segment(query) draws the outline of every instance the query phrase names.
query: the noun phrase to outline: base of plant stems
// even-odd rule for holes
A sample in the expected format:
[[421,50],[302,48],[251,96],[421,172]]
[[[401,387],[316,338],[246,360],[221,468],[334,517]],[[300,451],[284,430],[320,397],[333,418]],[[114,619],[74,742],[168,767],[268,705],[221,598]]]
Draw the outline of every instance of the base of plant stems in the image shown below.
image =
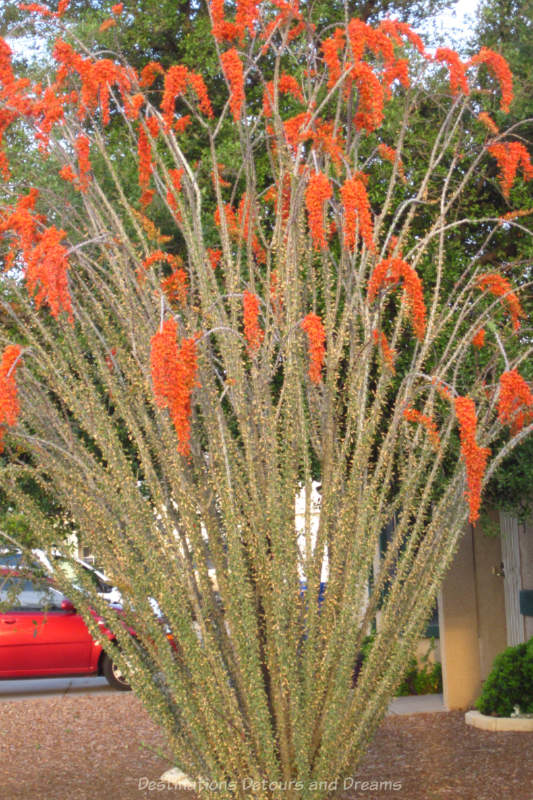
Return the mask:
[[196,790],[196,782],[190,778],[187,774],[177,767],[173,767],[163,773],[160,778],[160,781],[185,790]]

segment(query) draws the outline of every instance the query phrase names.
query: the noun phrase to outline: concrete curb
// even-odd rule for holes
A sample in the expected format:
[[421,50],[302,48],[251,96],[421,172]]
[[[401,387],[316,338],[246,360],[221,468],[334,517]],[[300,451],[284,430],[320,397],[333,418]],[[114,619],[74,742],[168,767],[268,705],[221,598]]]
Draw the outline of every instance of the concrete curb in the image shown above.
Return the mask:
[[494,731],[514,731],[529,732],[533,733],[533,718],[517,717],[496,717],[484,715],[477,711],[472,710],[465,713],[465,720],[466,724],[483,730]]

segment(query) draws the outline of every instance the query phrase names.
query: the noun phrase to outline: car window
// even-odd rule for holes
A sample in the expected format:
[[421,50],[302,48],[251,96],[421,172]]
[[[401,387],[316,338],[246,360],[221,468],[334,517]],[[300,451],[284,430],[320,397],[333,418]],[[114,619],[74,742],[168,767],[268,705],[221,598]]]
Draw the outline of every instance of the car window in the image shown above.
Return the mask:
[[[79,567],[83,569],[85,576],[90,580],[97,592],[102,593],[110,593],[113,587],[104,582],[95,571],[86,565],[78,562]],[[76,574],[74,567],[68,561],[58,558],[57,560],[61,569],[63,570],[68,579],[72,581],[75,580]]]
[[28,610],[36,611],[55,610],[61,609],[61,603],[65,598],[63,594],[47,584],[37,582],[24,578],[18,578],[10,577],[3,581],[0,591],[0,602],[8,602],[11,610],[19,610],[23,611]]
[[0,553],[0,566],[11,567],[16,567],[21,563],[22,559],[22,553],[5,551],[2,553]]

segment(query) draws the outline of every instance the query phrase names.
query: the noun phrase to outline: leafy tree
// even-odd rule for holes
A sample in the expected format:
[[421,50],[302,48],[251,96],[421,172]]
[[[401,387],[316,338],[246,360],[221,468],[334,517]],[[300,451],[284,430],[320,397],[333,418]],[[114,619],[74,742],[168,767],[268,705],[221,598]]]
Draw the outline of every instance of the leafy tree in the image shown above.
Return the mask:
[[[532,0],[492,0],[480,4],[477,14],[477,22],[470,44],[470,53],[477,52],[483,44],[504,54],[514,76],[515,96],[506,125],[514,127],[514,137],[520,141],[530,150],[533,139],[533,89],[530,65],[533,54],[533,41],[531,35],[531,20],[533,16]],[[486,495],[486,504],[510,512],[524,519],[532,514],[531,497],[531,488],[533,481],[533,456],[530,439],[522,444],[504,461],[487,488]],[[525,283],[532,280],[533,249],[527,232],[517,229],[511,238],[505,230],[494,238],[484,257],[487,264],[498,265],[505,269],[514,263],[522,270],[521,280]],[[527,209],[533,207],[531,191],[526,187],[514,187],[510,202],[502,194],[498,184],[495,167],[488,174],[491,180],[486,184],[488,191],[477,195],[476,203],[481,213],[508,213],[511,207]],[[496,104],[490,103],[490,112],[499,123],[503,122]],[[524,298],[526,309],[530,314],[532,296],[530,291]],[[485,87],[490,88],[490,75],[484,75]],[[530,332],[524,331],[524,336],[528,337]],[[527,377],[533,378],[530,372]]]
[[[61,177],[56,192],[22,192],[8,182],[0,222],[9,269],[4,276],[0,411],[7,463],[0,476],[3,489],[45,547],[55,543],[56,531],[24,481],[30,478],[51,492],[124,593],[123,615],[107,607],[72,561],[72,577],[57,576],[99,637],[90,609],[97,609],[119,643],[102,642],[166,732],[178,764],[188,773],[217,783],[205,796],[245,798],[251,778],[257,798],[321,798],[320,782],[331,782],[356,766],[401,680],[467,519],[478,520],[482,490],[503,459],[532,431],[533,395],[521,372],[531,349],[523,330],[522,285],[482,263],[483,250],[468,241],[482,227],[484,248],[494,236],[527,229],[523,217],[467,214],[461,199],[486,163],[498,159],[505,195],[510,181],[533,178],[526,148],[508,150],[504,134],[489,143],[471,134],[486,97],[476,80],[487,64],[499,79],[498,102],[505,110],[511,95],[507,65],[494,52],[481,52],[466,66],[449,50],[430,59],[418,37],[402,23],[348,20],[320,37],[293,5],[238,5],[238,17],[214,15],[218,83],[227,89],[217,114],[197,67],[152,67],[138,79],[123,62],[56,43],[53,93],[15,79],[7,48],[1,45],[1,100],[10,125],[33,130]],[[314,476],[322,481],[319,529],[312,530],[308,511],[302,536],[295,531],[295,498],[304,490],[308,510]],[[381,532],[394,515],[395,524],[379,577],[371,569]],[[379,608],[380,622],[355,681],[353,669]],[[445,93],[434,71],[447,64],[452,84]],[[174,229],[171,249],[155,217]],[[162,93],[152,102],[149,78],[161,81]],[[486,343],[476,356],[481,326],[487,330]],[[200,140],[210,163],[197,163]],[[141,184],[130,197],[132,168]],[[234,159],[221,169],[221,149]],[[465,230],[466,256],[456,242]],[[321,596],[324,569],[330,574]]]

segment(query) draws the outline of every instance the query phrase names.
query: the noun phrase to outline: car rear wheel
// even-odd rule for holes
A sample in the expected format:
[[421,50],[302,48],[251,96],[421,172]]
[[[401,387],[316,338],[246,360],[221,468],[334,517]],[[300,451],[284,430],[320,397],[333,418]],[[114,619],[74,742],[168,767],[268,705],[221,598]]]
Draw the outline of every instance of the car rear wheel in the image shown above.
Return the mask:
[[108,655],[104,653],[102,664],[102,672],[109,684],[115,689],[122,691],[130,691],[131,687],[127,681],[125,676],[121,669],[116,665]]

